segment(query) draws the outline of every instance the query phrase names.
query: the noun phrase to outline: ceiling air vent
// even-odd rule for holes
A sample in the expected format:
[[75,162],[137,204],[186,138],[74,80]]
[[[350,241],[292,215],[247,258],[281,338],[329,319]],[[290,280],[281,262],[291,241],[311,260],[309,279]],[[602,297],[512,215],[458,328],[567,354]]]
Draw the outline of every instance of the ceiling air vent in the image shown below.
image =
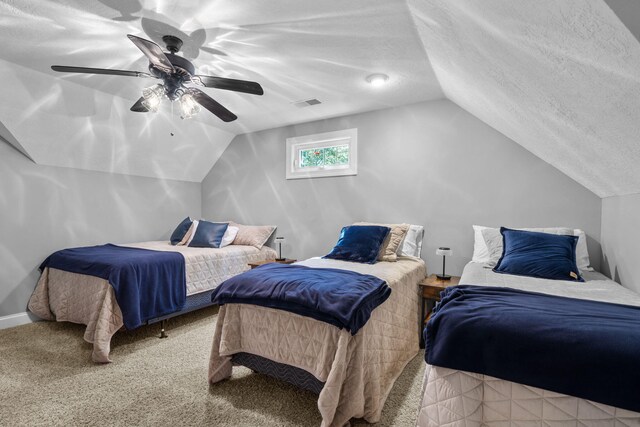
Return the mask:
[[294,105],[299,108],[302,108],[315,105],[321,104],[322,103],[318,99],[312,98],[313,99],[309,99],[300,101],[296,101],[292,103]]

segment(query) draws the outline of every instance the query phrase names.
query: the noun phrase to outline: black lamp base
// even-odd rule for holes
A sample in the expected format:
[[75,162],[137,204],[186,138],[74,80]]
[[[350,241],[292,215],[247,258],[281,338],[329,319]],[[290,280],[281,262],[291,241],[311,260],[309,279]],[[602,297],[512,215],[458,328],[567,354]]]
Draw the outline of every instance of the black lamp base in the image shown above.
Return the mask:
[[274,260],[279,261],[284,261],[287,259],[285,258],[277,258]]
[[436,277],[440,280],[450,280],[452,276],[448,275],[443,275],[437,274]]

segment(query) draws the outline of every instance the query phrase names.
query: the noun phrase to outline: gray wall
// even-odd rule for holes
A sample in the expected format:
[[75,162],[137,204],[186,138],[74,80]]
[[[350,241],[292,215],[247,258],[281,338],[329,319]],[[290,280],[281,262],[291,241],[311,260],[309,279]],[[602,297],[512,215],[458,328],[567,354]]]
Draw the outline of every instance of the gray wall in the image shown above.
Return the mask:
[[603,272],[626,287],[640,293],[640,228],[638,227],[640,215],[640,194],[606,198],[602,200],[602,228]]
[[[601,201],[596,195],[449,101],[441,100],[237,136],[203,181],[202,209],[204,218],[218,220],[230,219],[251,224],[273,224],[278,226],[277,234],[287,238],[284,256],[300,259],[326,254],[336,242],[341,226],[357,221],[404,222],[424,225],[427,229],[422,253],[431,273],[441,269],[441,259],[434,254],[437,246],[451,246],[455,253],[448,263],[451,273],[459,273],[472,256],[473,246],[472,224],[495,226],[566,226],[584,229],[589,236],[589,250],[593,265],[598,269],[601,258],[600,245]],[[347,177],[285,180],[285,138],[342,129],[358,127],[358,176]]]
[[123,243],[167,238],[174,227],[187,215],[199,216],[201,212],[201,184],[172,181],[36,165],[8,144],[0,140],[0,268],[0,316],[24,312],[38,277],[37,267],[51,252],[67,247],[108,243]]

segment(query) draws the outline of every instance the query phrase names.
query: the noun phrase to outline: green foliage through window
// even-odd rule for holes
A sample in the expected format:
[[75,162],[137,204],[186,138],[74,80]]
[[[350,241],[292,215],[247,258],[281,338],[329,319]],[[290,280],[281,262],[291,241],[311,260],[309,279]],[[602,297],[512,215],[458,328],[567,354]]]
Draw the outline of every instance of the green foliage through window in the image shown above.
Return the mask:
[[333,166],[349,165],[349,145],[340,145],[338,146],[300,150],[300,168],[312,167]]

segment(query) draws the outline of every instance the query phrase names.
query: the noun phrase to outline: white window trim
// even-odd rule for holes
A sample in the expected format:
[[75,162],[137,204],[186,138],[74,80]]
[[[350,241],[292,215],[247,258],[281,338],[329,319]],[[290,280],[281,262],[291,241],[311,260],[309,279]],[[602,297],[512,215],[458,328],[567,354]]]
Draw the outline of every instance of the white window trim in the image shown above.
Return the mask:
[[[287,138],[286,143],[286,179],[297,179],[323,177],[342,176],[357,175],[357,128],[303,136]],[[312,148],[324,148],[336,145],[345,145],[349,145],[349,164],[347,165],[320,167],[311,169],[306,168],[303,170],[297,167],[300,151]]]

